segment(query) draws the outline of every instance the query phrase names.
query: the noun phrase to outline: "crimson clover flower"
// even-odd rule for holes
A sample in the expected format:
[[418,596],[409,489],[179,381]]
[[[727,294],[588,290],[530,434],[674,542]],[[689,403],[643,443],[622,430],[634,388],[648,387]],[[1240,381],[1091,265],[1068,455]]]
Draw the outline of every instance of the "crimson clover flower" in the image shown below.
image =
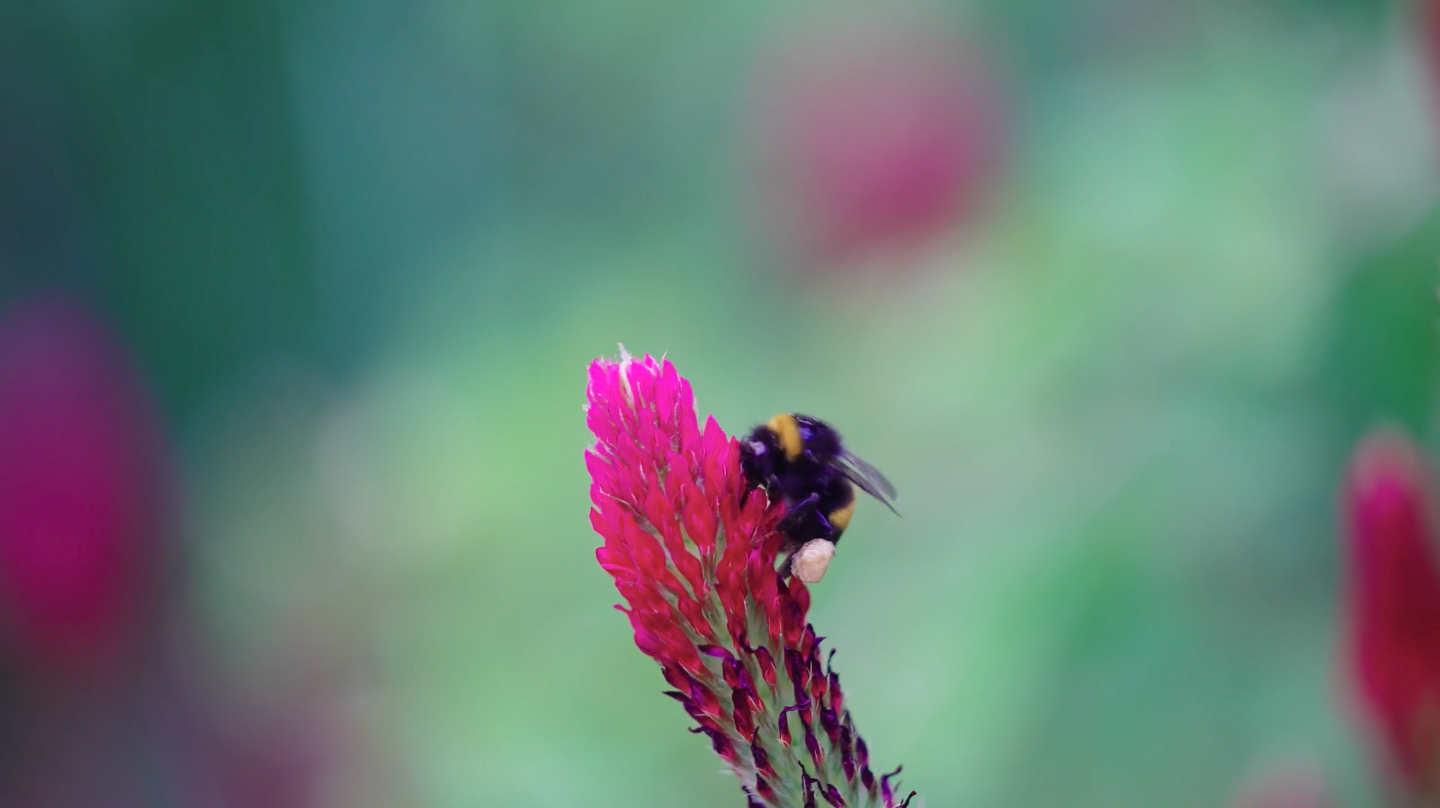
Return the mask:
[[838,13],[827,6],[823,18],[807,21],[762,68],[754,99],[755,121],[753,140],[772,217],[781,223],[786,244],[820,265],[863,259],[927,243],[953,224],[973,220],[995,187],[1007,143],[1005,97],[993,70],[978,48],[946,33],[945,21],[917,15]]
[[166,495],[163,437],[152,399],[118,339],[88,307],[62,296],[44,293],[13,305],[0,316],[0,646],[0,658],[14,653],[27,669],[44,676],[99,678],[118,674],[137,645],[155,601]]
[[628,616],[638,648],[659,663],[671,696],[681,705],[737,777],[753,808],[798,808],[822,805],[897,808],[909,805],[916,792],[901,800],[894,781],[900,770],[878,777],[871,770],[867,746],[856,730],[829,657],[822,662],[821,638],[806,618],[811,594],[799,579],[784,580],[775,569],[782,538],[775,528],[785,509],[759,490],[749,491],[740,466],[738,444],[711,418],[699,428],[690,385],[669,361],[630,357],[622,347],[620,360],[596,359],[589,368],[587,421],[598,442],[584,455],[591,477],[591,524],[605,542],[595,553],[629,606],[616,606]]
[[1440,800],[1440,571],[1430,470],[1423,456],[1407,436],[1387,429],[1366,437],[1355,451],[1344,493],[1348,547],[1348,587],[1349,657],[1357,699],[1406,791],[1421,799]]

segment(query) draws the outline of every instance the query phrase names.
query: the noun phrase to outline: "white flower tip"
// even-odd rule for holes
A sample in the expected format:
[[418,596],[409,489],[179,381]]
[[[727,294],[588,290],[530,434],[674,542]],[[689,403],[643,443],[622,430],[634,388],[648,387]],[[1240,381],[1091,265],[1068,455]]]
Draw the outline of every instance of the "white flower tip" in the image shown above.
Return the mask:
[[823,539],[814,539],[804,544],[793,556],[791,562],[792,573],[803,582],[810,584],[818,582],[822,579],[835,552],[835,546],[831,541]]
[[617,343],[619,351],[619,361],[620,367],[619,372],[622,383],[621,391],[627,406],[634,409],[634,398],[627,372],[634,360],[631,354],[624,348],[623,343]]

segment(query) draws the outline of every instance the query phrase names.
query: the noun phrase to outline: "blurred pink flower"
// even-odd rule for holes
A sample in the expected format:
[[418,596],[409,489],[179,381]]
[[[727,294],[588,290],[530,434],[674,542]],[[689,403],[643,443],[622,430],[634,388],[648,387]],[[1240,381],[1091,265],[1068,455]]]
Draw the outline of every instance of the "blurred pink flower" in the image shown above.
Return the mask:
[[99,671],[116,660],[134,638],[138,616],[151,590],[157,524],[161,452],[157,422],[148,397],[114,336],[83,307],[57,297],[25,300],[0,317],[0,639],[7,635],[25,665],[72,672]]
[[1268,770],[1245,786],[1232,803],[1233,808],[1331,808],[1333,802],[1330,798],[1323,777],[1317,769],[1307,765],[1289,764]]
[[1359,706],[1378,734],[1389,763],[1410,793],[1440,797],[1440,663],[1440,566],[1438,562],[1430,468],[1410,438],[1396,431],[1380,430],[1364,438],[1354,454],[1344,492],[1347,535],[1349,657]]
[[321,804],[326,775],[333,775],[343,761],[339,759],[352,739],[337,701],[339,694],[321,690],[304,702],[295,702],[284,713],[257,705],[241,720],[212,727],[210,757],[203,764],[212,780],[210,797],[219,808],[305,808]]
[[784,239],[810,259],[822,262],[859,258],[926,240],[972,213],[991,186],[1004,150],[1002,98],[979,54],[944,33],[944,21],[901,22],[892,16],[850,18],[803,33],[763,75],[756,112],[757,144],[770,217],[777,220]]
[[1416,26],[1421,39],[1421,47],[1429,69],[1431,106],[1440,113],[1440,0],[1420,0],[1414,9]]
[[845,707],[837,673],[821,662],[820,638],[806,618],[811,596],[801,580],[784,581],[774,568],[782,537],[774,530],[785,508],[746,488],[736,441],[725,434],[713,417],[699,430],[690,386],[669,362],[646,357],[594,361],[589,370],[587,422],[598,441],[584,456],[592,478],[590,522],[605,542],[595,553],[625,599],[636,646],[658,662],[676,700],[738,777],[752,807],[815,806],[817,798],[832,806],[903,806],[890,782],[900,770],[877,779],[869,768],[868,751]]

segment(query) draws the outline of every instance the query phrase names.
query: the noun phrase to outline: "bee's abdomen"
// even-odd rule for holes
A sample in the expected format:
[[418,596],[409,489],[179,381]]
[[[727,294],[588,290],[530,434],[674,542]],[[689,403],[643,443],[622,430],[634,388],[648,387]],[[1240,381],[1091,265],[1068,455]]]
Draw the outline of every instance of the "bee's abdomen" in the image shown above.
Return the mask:
[[742,471],[746,477],[749,488],[768,486],[773,482],[776,475],[786,463],[774,433],[763,425],[754,429],[748,438],[740,443],[740,455]]
[[837,476],[822,494],[821,509],[833,528],[833,534],[830,541],[838,541],[839,536],[849,525],[857,500],[853,485],[842,476]]

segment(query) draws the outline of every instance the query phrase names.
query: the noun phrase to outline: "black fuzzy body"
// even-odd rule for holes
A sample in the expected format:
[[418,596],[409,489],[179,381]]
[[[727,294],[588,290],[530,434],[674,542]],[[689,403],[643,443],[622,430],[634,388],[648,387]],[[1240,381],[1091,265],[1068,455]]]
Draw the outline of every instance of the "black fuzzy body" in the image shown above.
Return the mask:
[[[777,433],[768,425],[758,425],[740,445],[741,464],[750,489],[764,488],[772,499],[778,498],[786,505],[786,515],[778,527],[787,538],[781,552],[791,552],[812,538],[838,542],[848,522],[849,508],[853,505],[856,495],[854,485],[836,462],[843,450],[839,433],[820,420],[801,415],[793,415],[801,441],[802,450],[795,458],[787,457]],[[844,524],[836,524],[831,517],[844,512]]]

